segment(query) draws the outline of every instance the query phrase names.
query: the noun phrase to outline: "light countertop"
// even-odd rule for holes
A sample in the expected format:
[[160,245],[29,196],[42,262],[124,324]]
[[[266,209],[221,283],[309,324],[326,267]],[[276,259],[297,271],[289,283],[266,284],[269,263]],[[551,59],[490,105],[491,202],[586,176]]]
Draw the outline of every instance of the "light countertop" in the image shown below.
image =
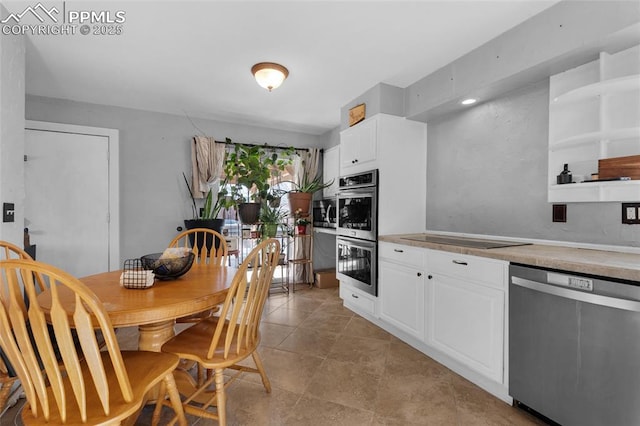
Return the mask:
[[613,251],[535,244],[487,249],[474,248],[438,243],[409,240],[404,238],[425,235],[435,235],[437,234],[416,234],[388,235],[379,236],[379,241],[450,252],[503,260],[510,262],[556,269],[580,273],[640,282],[640,254]]

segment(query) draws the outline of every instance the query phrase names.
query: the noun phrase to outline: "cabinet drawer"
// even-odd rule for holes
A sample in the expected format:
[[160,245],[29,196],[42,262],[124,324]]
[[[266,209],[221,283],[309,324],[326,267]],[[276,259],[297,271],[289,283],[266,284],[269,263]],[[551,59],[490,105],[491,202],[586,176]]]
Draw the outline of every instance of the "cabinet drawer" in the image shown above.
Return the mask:
[[397,244],[383,242],[379,244],[379,257],[397,263],[413,266],[419,269],[424,269],[426,249]]
[[507,282],[507,262],[467,255],[446,252],[435,250],[429,250],[427,254],[427,263],[429,273],[437,273],[453,277],[461,278],[469,281],[481,283],[499,289],[505,289]]
[[376,317],[376,298],[366,294],[355,288],[340,282],[340,298],[342,298],[345,306],[353,308],[353,310],[371,315]]

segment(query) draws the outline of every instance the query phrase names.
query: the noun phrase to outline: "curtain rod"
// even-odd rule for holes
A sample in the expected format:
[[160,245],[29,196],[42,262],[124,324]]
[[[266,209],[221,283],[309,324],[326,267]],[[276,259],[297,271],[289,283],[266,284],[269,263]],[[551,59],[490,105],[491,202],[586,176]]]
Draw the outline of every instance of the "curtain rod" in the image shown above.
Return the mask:
[[308,148],[283,147],[270,145],[266,144],[259,145],[261,144],[243,143],[229,141],[217,141],[216,139],[215,143],[221,143],[227,145],[242,145],[252,147],[261,147],[267,149],[271,149],[286,150],[292,148],[296,151],[304,151],[308,152],[309,150]]

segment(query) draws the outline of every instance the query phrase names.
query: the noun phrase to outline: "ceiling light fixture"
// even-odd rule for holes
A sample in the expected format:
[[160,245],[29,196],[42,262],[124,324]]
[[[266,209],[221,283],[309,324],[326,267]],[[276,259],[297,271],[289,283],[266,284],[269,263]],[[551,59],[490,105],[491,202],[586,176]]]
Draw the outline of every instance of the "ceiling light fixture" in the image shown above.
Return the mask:
[[477,102],[477,99],[471,98],[469,98],[464,100],[460,103],[463,105],[471,105]]
[[276,63],[262,62],[254,65],[251,69],[251,71],[259,85],[271,92],[273,89],[278,88],[287,77],[289,73],[286,67]]

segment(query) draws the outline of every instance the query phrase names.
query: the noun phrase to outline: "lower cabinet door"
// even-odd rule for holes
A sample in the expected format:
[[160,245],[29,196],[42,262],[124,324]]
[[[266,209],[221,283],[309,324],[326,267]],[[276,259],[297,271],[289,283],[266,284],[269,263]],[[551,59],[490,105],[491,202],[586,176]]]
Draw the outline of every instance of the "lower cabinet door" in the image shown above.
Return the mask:
[[381,318],[410,335],[425,342],[425,293],[424,274],[419,269],[380,260],[379,267],[379,295],[380,309],[379,313]]
[[428,331],[428,344],[447,354],[487,377],[501,383],[503,382],[504,307],[504,292],[496,289],[434,273],[432,279],[429,280],[427,317]]

